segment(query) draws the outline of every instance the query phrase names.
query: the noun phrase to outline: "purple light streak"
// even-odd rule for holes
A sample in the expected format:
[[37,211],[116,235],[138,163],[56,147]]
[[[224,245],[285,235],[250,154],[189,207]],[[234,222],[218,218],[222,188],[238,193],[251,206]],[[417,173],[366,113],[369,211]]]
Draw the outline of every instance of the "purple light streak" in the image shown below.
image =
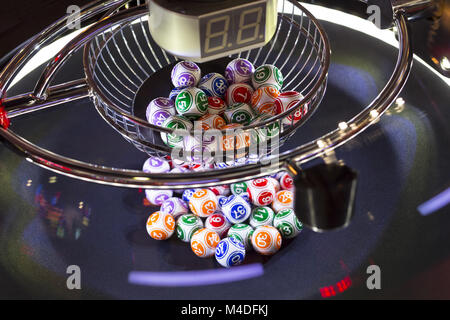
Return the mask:
[[418,206],[418,208],[417,208],[421,215],[426,216],[444,207],[450,203],[450,188],[447,188],[447,189],[429,200]]
[[129,273],[128,282],[132,284],[147,286],[174,287],[180,287],[199,286],[212,285],[237,281],[258,277],[264,275],[264,270],[262,264],[258,263],[233,267],[229,269],[223,269],[201,270],[196,271],[164,272],[133,271]]

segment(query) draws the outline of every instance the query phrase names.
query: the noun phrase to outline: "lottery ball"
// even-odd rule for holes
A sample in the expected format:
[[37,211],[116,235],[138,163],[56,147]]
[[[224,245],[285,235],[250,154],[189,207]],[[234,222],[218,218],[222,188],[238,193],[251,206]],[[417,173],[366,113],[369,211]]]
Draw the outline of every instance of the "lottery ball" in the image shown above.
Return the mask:
[[272,206],[273,210],[277,213],[281,210],[287,208],[293,208],[293,195],[292,191],[286,190],[282,190],[277,193],[272,204]]
[[294,107],[303,99],[303,95],[295,91],[287,91],[289,92],[284,92],[279,95],[275,101],[276,113],[280,114],[289,110],[292,110],[287,117],[283,118],[282,124],[286,125],[292,125],[298,122],[308,111],[308,105],[306,104],[297,106],[294,112]]
[[222,211],[222,205],[226,202],[228,198],[227,196],[223,196],[219,195],[218,197],[217,195],[218,203],[218,207],[217,211]]
[[170,165],[168,161],[162,158],[152,156],[146,160],[143,166],[143,171],[147,173],[166,173],[170,171]]
[[160,212],[159,211],[150,215],[147,221],[146,226],[147,232],[151,238],[158,240],[165,240],[169,238],[173,235],[175,228],[175,221],[171,214]]
[[196,119],[200,117],[206,113],[208,108],[208,100],[206,94],[201,90],[197,88],[193,87],[189,87],[182,90],[178,95],[175,101],[175,107],[178,114],[182,115],[190,119]]
[[225,98],[226,103],[230,106],[237,103],[250,103],[252,95],[254,91],[254,90],[250,85],[242,83],[237,83],[229,86],[226,93]]
[[[252,142],[260,143],[267,140],[272,139],[277,139],[280,133],[280,125],[278,121],[270,123],[256,127],[255,130],[252,130],[251,133]],[[267,121],[273,116],[267,113],[266,113],[262,113],[255,118],[252,124],[258,124]],[[259,156],[255,159],[258,160]]]
[[[220,143],[221,148],[224,152],[231,151],[230,155],[234,160],[235,156],[240,157],[244,156],[247,151],[244,149],[250,146],[251,136],[249,133],[241,129],[243,125],[234,123],[233,124],[229,124],[222,127],[221,130],[225,130],[225,132],[221,138],[221,145]],[[235,151],[239,151],[236,153],[235,155]]]
[[234,224],[239,223],[246,221],[249,217],[251,213],[251,207],[249,203],[241,196],[230,195],[227,200],[222,206],[222,211],[224,215],[228,220],[230,222]]
[[255,117],[255,115],[252,109],[248,104],[244,103],[238,103],[230,107],[224,112],[224,116],[226,120],[230,123],[235,123],[244,125],[248,125]]
[[246,59],[240,58],[236,58],[229,63],[226,68],[225,72],[225,76],[229,84],[240,83],[250,82],[255,69],[252,63]]
[[279,177],[279,181],[280,187],[284,190],[292,190],[293,188],[293,178],[286,172],[282,172],[280,176]]
[[245,182],[240,182],[232,184],[231,184],[230,188],[233,195],[240,195],[246,192],[247,192],[248,186],[247,182],[243,181]]
[[217,233],[205,228],[203,228],[196,231],[193,235],[191,239],[191,248],[194,253],[198,256],[204,258],[211,257],[215,254],[215,250],[220,240],[220,239]]
[[185,214],[181,216],[180,216],[176,223],[176,227],[177,237],[184,242],[190,242],[192,237],[195,232],[203,228],[204,227],[203,223],[201,219],[195,215],[191,214]]
[[252,237],[252,245],[254,250],[259,253],[263,255],[273,255],[281,248],[282,240],[281,234],[279,232],[275,227],[271,226],[259,226],[254,230]]
[[214,231],[218,234],[221,239],[226,236],[227,233],[231,225],[222,214],[218,214],[216,213],[206,218],[205,223],[205,228]]
[[251,202],[256,206],[266,206],[270,205],[273,201],[276,194],[275,189],[272,183],[268,179],[264,178],[256,179],[251,181],[248,185],[247,194],[248,192]]
[[187,201],[185,202],[189,202],[192,196],[196,191],[196,189],[186,189],[185,191],[184,189],[182,196],[182,200]]
[[188,204],[183,200],[179,198],[173,197],[171,197],[164,201],[161,206],[160,210],[161,212],[170,214],[176,219],[180,216],[185,214],[189,212]]
[[275,192],[279,192],[281,189],[280,184],[278,180],[272,177],[268,177],[267,179],[271,182],[274,187],[275,191]]
[[[193,126],[190,120],[185,117],[175,115],[168,118],[164,122],[162,126],[169,129],[174,130],[184,130],[186,134],[192,130]],[[170,133],[161,132],[161,137],[164,143],[170,147],[183,147],[184,142],[184,135],[180,134]]]
[[274,219],[273,225],[277,228],[283,237],[283,238],[290,239],[295,237],[303,230],[303,226],[301,222],[297,218],[293,209],[287,208],[288,209],[283,209],[279,211],[276,215]]
[[254,228],[265,225],[269,225],[269,226],[273,225],[273,221],[275,216],[275,214],[271,208],[269,207],[257,207],[253,209],[251,214],[249,224]]
[[267,64],[261,66],[257,68],[253,74],[252,79],[253,88],[257,89],[264,85],[271,85],[275,86],[280,91],[283,85],[284,81],[283,75],[280,70],[276,67],[272,65]]
[[272,116],[276,114],[276,107],[275,102],[277,98],[280,94],[279,90],[273,85],[265,85],[258,88],[253,94],[251,100],[251,105],[257,112],[262,113],[266,113]]
[[215,252],[215,256],[218,263],[223,267],[227,268],[241,264],[244,260],[245,256],[245,248],[243,244],[237,240],[233,238],[226,238],[221,240],[217,246]]
[[228,196],[230,193],[230,187],[227,185],[221,185],[217,186],[208,188],[216,194],[216,196]]
[[146,110],[146,117],[148,122],[154,125],[161,126],[168,117],[175,114],[174,102],[168,98],[161,97],[153,99],[148,106]]
[[208,97],[223,97],[228,89],[228,84],[226,78],[221,75],[217,73],[210,73],[202,77],[198,85],[198,88],[204,91]]
[[191,163],[189,167],[189,171],[204,171],[210,168],[209,164],[212,164],[214,160],[213,156],[219,147],[219,140],[217,136],[211,135],[207,135],[205,132],[205,135],[197,135],[185,137],[185,141],[183,147],[183,155],[187,161]]
[[189,202],[189,207],[194,214],[200,217],[207,217],[215,213],[217,209],[217,203],[218,203],[216,195],[211,190],[207,189],[198,189],[192,196]]
[[197,121],[201,127],[204,131],[211,129],[219,129],[227,124],[225,120],[220,116],[216,114],[205,114],[205,115],[198,119],[198,121]]
[[181,86],[183,87],[179,87],[172,89],[169,95],[169,99],[173,101],[174,103],[176,99],[176,98],[181,91],[186,88],[189,88],[186,86]]
[[211,114],[221,114],[227,109],[227,105],[225,101],[221,98],[217,97],[208,97],[208,113]]
[[158,190],[146,189],[145,191],[146,199],[153,205],[157,206],[161,206],[163,203],[165,201],[173,196],[173,191],[171,190]]
[[228,232],[228,236],[229,238],[233,238],[239,241],[244,245],[246,250],[248,250],[252,248],[251,242],[251,238],[254,231],[254,230],[250,225],[242,223],[238,224],[235,224],[230,228]]
[[172,83],[176,88],[185,86],[192,87],[196,86],[200,80],[201,76],[201,71],[197,64],[193,62],[187,61],[182,61],[177,63],[172,70],[171,77]]

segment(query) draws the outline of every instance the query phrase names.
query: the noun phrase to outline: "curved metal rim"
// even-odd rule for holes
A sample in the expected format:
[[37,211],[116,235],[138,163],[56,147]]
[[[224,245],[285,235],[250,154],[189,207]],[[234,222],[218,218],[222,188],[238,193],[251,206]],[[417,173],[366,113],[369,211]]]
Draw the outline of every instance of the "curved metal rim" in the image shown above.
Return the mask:
[[395,18],[399,36],[399,53],[395,69],[389,81],[375,100],[360,113],[348,122],[348,129],[343,131],[338,129],[320,138],[280,155],[277,166],[271,166],[271,157],[260,159],[260,163],[251,165],[239,166],[225,169],[202,172],[198,172],[194,175],[189,173],[169,174],[149,174],[139,171],[110,168],[86,163],[61,156],[36,146],[9,130],[0,129],[0,135],[10,143],[30,161],[47,169],[72,177],[102,184],[134,188],[149,187],[156,189],[180,189],[212,186],[220,184],[226,184],[268,175],[284,170],[295,172],[290,163],[304,163],[327,153],[355,137],[379,119],[396,98],[406,82],[412,65],[412,58],[411,45],[405,17],[402,12],[397,12]]

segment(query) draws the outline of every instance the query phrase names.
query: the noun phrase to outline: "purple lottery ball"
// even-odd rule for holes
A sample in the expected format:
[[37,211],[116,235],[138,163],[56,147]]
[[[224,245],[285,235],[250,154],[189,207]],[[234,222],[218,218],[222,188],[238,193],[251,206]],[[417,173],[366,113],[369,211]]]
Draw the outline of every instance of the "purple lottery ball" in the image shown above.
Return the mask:
[[231,61],[227,66],[225,72],[225,76],[229,84],[240,83],[245,83],[251,81],[252,76],[255,70],[255,69],[251,62],[242,58],[238,58]]

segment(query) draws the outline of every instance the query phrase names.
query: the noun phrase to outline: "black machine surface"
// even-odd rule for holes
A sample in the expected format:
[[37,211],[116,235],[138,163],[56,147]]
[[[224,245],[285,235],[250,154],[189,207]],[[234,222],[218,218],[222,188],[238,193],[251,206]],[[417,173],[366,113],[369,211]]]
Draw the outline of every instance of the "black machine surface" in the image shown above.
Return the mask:
[[[0,147],[0,298],[99,298],[166,299],[250,299],[353,298],[450,298],[450,258],[449,207],[440,205],[449,199],[450,163],[449,135],[450,111],[448,107],[450,96],[449,84],[420,62],[416,60],[409,81],[401,95],[402,99],[375,125],[337,151],[337,157],[359,173],[354,219],[347,228],[325,233],[316,233],[306,229],[272,258],[251,255],[244,265],[227,272],[211,260],[203,260],[196,257],[185,244],[173,239],[166,242],[153,241],[146,235],[145,222],[149,214],[158,209],[148,205],[142,190],[131,190],[94,184],[57,175],[30,164],[4,147]],[[283,148],[289,149],[331,130],[336,123],[353,115],[373,99],[386,82],[395,63],[396,49],[380,40],[343,26],[321,20],[329,36],[333,52],[327,90],[322,105],[314,115]],[[57,153],[102,165],[139,169],[147,157],[110,129],[93,108],[88,99],[29,115],[13,123],[14,130],[26,138]],[[63,82],[81,77],[81,54],[76,54],[58,75],[58,81]],[[68,265],[79,265],[82,271],[83,290],[68,291],[66,285]],[[380,266],[382,276],[382,290],[369,290],[366,285],[367,269],[371,265]],[[13,88],[18,93],[25,92],[32,87],[39,69],[29,74]],[[173,279],[177,279],[178,287],[171,286]]]

